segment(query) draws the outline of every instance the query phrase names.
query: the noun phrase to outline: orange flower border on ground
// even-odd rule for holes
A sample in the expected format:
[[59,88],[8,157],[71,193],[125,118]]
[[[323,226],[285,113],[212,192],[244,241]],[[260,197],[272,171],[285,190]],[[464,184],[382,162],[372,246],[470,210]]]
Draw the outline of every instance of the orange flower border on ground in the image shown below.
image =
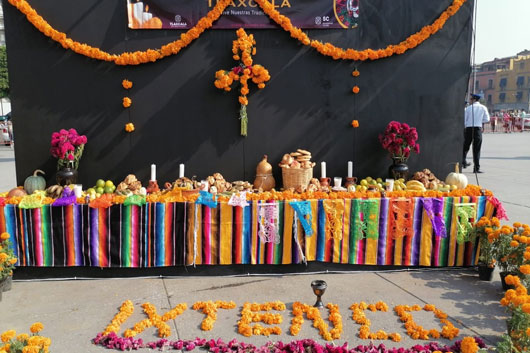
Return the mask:
[[[148,49],[144,51],[126,52],[119,54],[111,54],[92,46],[75,41],[62,32],[56,30],[34,10],[26,0],[8,0],[10,4],[14,6],[26,16],[29,22],[45,35],[61,44],[65,49],[69,49],[77,53],[94,59],[112,62],[118,65],[136,65],[156,61],[168,56],[176,54],[196,39],[216,21],[231,2],[231,0],[220,0],[207,15],[199,20],[196,26],[183,33],[179,39],[155,49]],[[308,35],[299,28],[292,25],[289,18],[280,14],[268,0],[254,0],[268,16],[282,28],[303,44],[314,48],[321,54],[336,59],[360,61],[381,59],[394,55],[399,55],[418,46],[431,36],[443,28],[448,19],[457,13],[466,0],[453,0],[452,4],[431,24],[425,26],[419,31],[409,36],[398,44],[393,44],[381,49],[373,49],[357,50],[350,48],[345,49],[326,43],[311,39]]]

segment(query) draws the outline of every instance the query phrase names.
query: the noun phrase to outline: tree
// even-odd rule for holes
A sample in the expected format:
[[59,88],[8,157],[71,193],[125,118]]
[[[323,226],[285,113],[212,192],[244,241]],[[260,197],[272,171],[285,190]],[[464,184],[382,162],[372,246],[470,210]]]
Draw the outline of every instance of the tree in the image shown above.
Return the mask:
[[0,98],[8,97],[9,95],[9,86],[8,73],[7,62],[6,47],[4,46],[0,46]]

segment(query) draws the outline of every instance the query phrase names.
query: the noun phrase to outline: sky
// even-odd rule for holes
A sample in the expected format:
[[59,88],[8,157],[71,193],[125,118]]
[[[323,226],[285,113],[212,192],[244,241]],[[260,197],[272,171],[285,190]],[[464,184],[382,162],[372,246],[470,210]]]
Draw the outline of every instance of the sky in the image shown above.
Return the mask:
[[496,57],[505,57],[514,55],[525,49],[530,50],[530,0],[477,0],[477,6],[475,61],[477,64],[494,59]]

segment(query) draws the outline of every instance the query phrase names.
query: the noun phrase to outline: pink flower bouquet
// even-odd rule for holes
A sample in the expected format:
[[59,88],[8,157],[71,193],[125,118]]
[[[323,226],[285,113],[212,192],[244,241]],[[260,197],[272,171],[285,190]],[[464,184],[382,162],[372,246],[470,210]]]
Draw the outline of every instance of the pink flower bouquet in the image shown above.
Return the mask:
[[86,136],[78,134],[74,128],[68,130],[62,129],[58,132],[53,132],[51,139],[51,148],[50,152],[53,157],[58,158],[57,168],[58,170],[66,167],[70,167],[77,170],[79,165],[79,161],[82,155],[87,140]]
[[391,121],[385,129],[384,133],[379,135],[379,140],[383,148],[389,152],[392,158],[396,158],[403,162],[405,162],[409,157],[412,150],[419,155],[420,148],[419,144],[415,142],[418,140],[418,134],[415,127],[410,127],[407,123],[402,123],[395,121]]

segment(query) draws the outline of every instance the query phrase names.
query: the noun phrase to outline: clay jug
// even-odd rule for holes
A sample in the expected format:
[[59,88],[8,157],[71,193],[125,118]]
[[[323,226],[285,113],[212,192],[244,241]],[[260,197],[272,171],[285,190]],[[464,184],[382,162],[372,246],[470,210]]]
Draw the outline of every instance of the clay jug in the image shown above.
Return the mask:
[[257,166],[256,171],[256,178],[253,185],[254,189],[260,189],[260,188],[264,191],[269,191],[275,187],[275,180],[272,174],[272,168],[271,164],[267,160],[267,156],[266,154]]

